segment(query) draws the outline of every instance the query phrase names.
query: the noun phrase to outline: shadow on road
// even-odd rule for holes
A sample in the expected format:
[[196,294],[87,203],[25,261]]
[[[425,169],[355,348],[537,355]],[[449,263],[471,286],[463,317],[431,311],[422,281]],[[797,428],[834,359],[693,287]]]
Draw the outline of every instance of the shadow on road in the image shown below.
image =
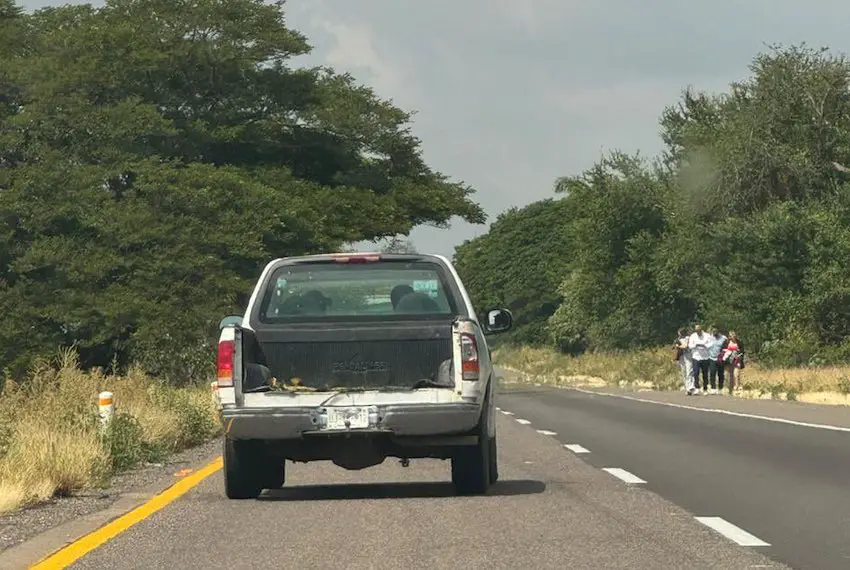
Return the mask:
[[[268,490],[256,500],[263,501],[345,500],[370,499],[438,498],[457,497],[452,483],[446,482],[422,482],[416,483],[314,485]],[[546,488],[546,483],[534,480],[507,480],[497,482],[490,489],[486,497],[527,495],[542,493]]]

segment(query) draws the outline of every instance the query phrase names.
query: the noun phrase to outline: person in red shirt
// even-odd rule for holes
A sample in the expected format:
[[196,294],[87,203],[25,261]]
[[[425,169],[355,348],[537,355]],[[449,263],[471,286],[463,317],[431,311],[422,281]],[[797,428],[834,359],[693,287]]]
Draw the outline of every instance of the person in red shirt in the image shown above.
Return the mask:
[[728,337],[728,341],[721,354],[722,359],[724,364],[725,374],[728,384],[729,393],[732,394],[736,387],[740,385],[740,372],[736,375],[736,370],[739,371],[744,368],[744,357],[743,346],[735,331],[730,331]]

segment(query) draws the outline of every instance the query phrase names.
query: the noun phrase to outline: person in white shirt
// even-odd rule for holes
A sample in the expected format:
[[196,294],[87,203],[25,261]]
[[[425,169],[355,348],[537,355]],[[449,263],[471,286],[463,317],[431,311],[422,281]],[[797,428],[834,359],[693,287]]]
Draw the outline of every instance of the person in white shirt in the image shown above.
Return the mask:
[[694,381],[694,386],[693,391],[689,391],[687,395],[699,394],[699,377],[701,371],[703,378],[703,393],[707,393],[709,384],[709,346],[713,339],[702,328],[698,323],[695,327],[695,332],[690,335],[688,342],[688,347],[691,352]]

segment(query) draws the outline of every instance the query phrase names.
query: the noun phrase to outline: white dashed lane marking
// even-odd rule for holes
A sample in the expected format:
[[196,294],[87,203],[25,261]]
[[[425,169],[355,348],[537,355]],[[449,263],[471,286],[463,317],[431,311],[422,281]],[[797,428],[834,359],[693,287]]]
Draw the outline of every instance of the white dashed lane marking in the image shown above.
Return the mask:
[[603,470],[623,481],[630,484],[639,484],[646,483],[646,481],[623,469],[619,468],[603,468]]
[[698,521],[741,546],[770,546],[770,544],[749,533],[737,526],[720,517],[694,517]]
[[[695,517],[696,520],[728,539],[741,546],[754,547],[762,547],[771,545],[764,541],[720,517]],[[621,468],[602,468],[602,470],[628,484],[646,484],[645,480]],[[591,451],[579,444],[564,444],[564,448],[576,454],[587,454]],[[687,406],[650,401],[636,398],[623,397],[627,399],[632,399],[650,403],[666,404],[675,407],[698,409]],[[789,421],[787,423],[812,427],[818,427],[828,429],[836,429],[832,426],[806,424]],[[556,432],[541,429],[536,432],[546,436],[556,436]],[[729,415],[737,415],[759,419],[775,420],[771,418],[732,413]],[[521,418],[515,418],[518,424],[530,425],[531,421]],[[514,413],[497,407],[496,410],[507,416],[514,416]],[[720,412],[720,410],[699,409],[703,411]],[[531,464],[527,460],[525,464]]]

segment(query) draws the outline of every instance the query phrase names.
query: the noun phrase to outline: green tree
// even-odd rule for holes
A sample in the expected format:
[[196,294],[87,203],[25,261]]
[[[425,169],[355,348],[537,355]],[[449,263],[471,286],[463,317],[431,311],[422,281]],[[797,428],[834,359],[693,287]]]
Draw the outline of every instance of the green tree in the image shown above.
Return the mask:
[[397,236],[393,236],[380,250],[385,253],[392,253],[403,254],[418,253],[417,249],[410,239]]
[[633,348],[658,341],[664,331],[672,309],[654,279],[653,260],[656,245],[666,227],[663,206],[667,189],[664,178],[657,168],[650,168],[642,157],[613,152],[580,176],[561,178],[556,185],[557,192],[566,193],[574,217],[563,237],[570,242],[572,252],[568,276],[558,289],[565,300],[552,317],[551,324],[555,343],[565,350]]
[[846,176],[835,168],[835,164],[847,165],[850,151],[850,121],[847,91],[850,67],[844,55],[831,56],[826,48],[812,49],[804,45],[785,48],[777,46],[756,56],[750,66],[753,76],[743,81],[732,83],[730,92],[719,97],[687,90],[678,106],[665,109],[661,121],[663,139],[667,144],[666,159],[677,167],[682,189],[703,214],[736,215],[761,209],[776,201],[803,200],[836,194]]
[[678,106],[666,109],[661,120],[666,162],[675,170],[676,201],[667,213],[671,228],[660,247],[658,277],[677,291],[683,303],[695,306],[694,317],[712,321],[745,334],[751,348],[782,345],[782,338],[806,339],[793,348],[786,347],[786,360],[802,345],[840,344],[850,331],[831,315],[850,313],[846,291],[849,282],[837,279],[823,248],[836,253],[843,251],[846,217],[847,174],[843,165],[850,163],[850,100],[846,94],[850,85],[850,65],[844,56],[800,46],[776,47],[753,58],[751,78],[733,84],[729,93],[719,97],[687,90]]
[[[686,89],[678,103],[665,109],[659,121],[665,150],[652,166],[639,157],[614,152],[580,175],[559,178],[555,189],[566,196],[557,203],[569,214],[564,224],[554,224],[541,209],[523,221],[540,235],[553,230],[558,247],[569,254],[554,284],[537,283],[534,290],[539,299],[550,294],[559,301],[548,323],[554,344],[565,351],[628,349],[668,343],[677,327],[699,321],[738,331],[750,351],[772,364],[815,364],[848,360],[850,350],[850,275],[840,267],[850,252],[850,63],[844,56],[802,46],[774,47],[754,57],[749,78],[731,84],[729,93],[713,94]],[[488,233],[457,249],[477,298],[496,301],[501,291],[512,291],[525,275],[506,275],[494,259],[517,260],[527,243],[521,239],[503,239],[495,223]]]
[[[0,188],[0,305],[9,324],[0,335],[0,358],[15,369],[61,345],[77,344],[85,365],[142,360],[155,372],[185,380],[211,360],[209,340],[221,315],[235,309],[266,261],[278,256],[340,249],[346,243],[405,234],[422,223],[443,226],[454,216],[482,224],[485,214],[472,199],[473,189],[430,169],[421,158],[420,141],[411,134],[408,115],[351,78],[327,68],[294,69],[288,60],[311,50],[305,37],[286,26],[283,1],[271,4],[256,0],[108,0],[103,8],[89,5],[53,7],[23,15],[5,0],[1,2],[0,74]],[[10,43],[6,30],[15,30],[19,41]]]
[[569,242],[564,239],[563,232],[570,217],[568,201],[548,199],[531,204],[521,209],[513,208],[503,213],[495,220],[486,234],[465,242],[456,249],[454,261],[476,308],[481,311],[495,307],[509,307],[514,315],[515,329],[507,338],[516,342],[540,344],[548,342],[549,336],[547,320],[561,301],[556,287],[564,277],[570,256]]

